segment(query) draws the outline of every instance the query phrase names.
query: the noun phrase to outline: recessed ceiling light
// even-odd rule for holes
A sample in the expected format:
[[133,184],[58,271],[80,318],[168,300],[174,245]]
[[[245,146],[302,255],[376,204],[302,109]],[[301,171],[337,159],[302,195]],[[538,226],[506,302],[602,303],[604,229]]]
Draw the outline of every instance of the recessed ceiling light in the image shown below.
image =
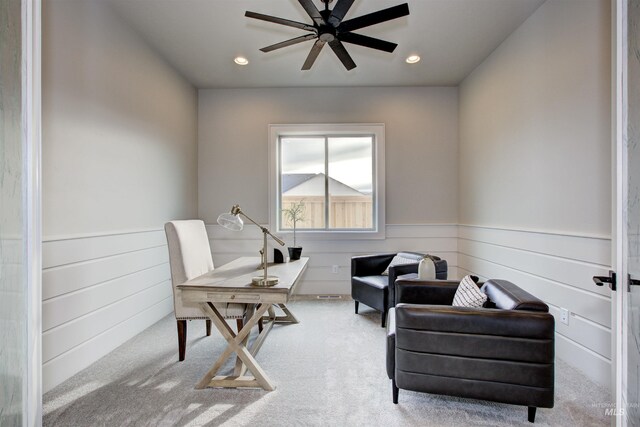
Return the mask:
[[416,55],[412,55],[406,58],[406,62],[410,64],[414,64],[420,61],[420,56]]
[[247,65],[249,62],[247,58],[240,56],[239,56],[234,59],[234,62],[239,65]]

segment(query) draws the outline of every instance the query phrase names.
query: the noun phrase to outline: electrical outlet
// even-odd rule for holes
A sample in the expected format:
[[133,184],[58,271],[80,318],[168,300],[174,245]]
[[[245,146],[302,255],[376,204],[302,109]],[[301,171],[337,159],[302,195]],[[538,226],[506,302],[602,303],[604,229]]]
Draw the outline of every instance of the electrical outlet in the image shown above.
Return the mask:
[[569,311],[567,310],[568,309],[562,308],[560,310],[560,321],[565,324],[568,325],[569,323]]
[[339,272],[339,266],[337,265],[332,265],[332,273],[334,274],[338,274]]

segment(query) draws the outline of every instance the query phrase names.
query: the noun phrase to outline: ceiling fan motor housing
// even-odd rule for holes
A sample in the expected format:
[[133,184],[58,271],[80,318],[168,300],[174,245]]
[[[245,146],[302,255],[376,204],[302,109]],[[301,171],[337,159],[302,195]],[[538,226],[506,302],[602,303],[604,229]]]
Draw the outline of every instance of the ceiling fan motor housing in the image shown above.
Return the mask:
[[332,41],[337,38],[336,37],[337,33],[336,30],[333,26],[329,25],[324,25],[319,28],[318,37],[321,40],[328,43]]

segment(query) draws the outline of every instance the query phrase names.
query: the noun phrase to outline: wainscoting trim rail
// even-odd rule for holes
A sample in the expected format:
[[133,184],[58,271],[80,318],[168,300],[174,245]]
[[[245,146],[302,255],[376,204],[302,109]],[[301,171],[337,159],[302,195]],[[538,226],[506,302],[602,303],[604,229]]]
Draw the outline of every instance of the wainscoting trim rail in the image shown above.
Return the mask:
[[143,228],[139,229],[122,230],[97,233],[82,233],[63,235],[59,235],[43,236],[42,241],[44,242],[42,243],[66,240],[84,239],[85,238],[100,237],[120,235],[129,234],[144,233],[158,231],[164,231],[164,228]]
[[558,236],[573,237],[604,240],[611,240],[611,235],[606,235],[587,233],[582,233],[566,231],[552,230],[547,230],[524,228],[505,227],[497,226],[478,225],[466,224],[458,224],[458,227],[473,228],[493,230],[510,231],[526,233],[551,235]]

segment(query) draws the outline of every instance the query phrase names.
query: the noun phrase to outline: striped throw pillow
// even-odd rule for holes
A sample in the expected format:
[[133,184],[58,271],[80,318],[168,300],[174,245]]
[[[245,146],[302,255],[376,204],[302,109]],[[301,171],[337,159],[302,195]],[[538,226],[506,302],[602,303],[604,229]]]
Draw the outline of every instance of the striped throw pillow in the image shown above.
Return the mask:
[[453,300],[453,306],[464,307],[482,307],[487,299],[487,295],[480,291],[480,290],[476,284],[479,279],[475,276],[468,275],[463,278],[458,287]]
[[415,259],[402,257],[403,256],[396,255],[387,267],[382,274],[383,275],[388,276],[389,272],[389,268],[393,266],[411,264],[416,264],[420,261]]

